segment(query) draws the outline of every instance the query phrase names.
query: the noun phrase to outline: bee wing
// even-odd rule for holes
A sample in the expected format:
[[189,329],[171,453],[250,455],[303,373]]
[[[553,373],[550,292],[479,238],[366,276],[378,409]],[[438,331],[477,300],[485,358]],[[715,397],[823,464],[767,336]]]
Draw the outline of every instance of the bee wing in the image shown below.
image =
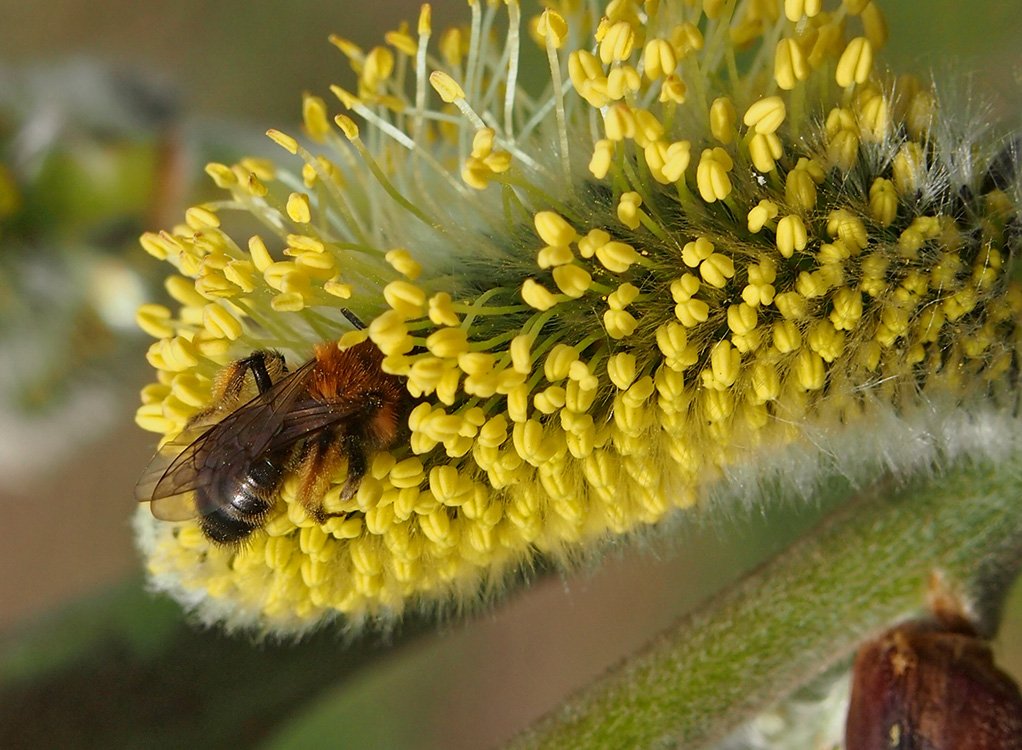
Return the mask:
[[203,424],[188,427],[175,439],[164,444],[150,462],[135,488],[135,499],[140,502],[152,502],[151,509],[155,517],[168,521],[177,521],[186,520],[196,515],[193,493],[183,493],[156,499],[156,487],[176,458],[185,450],[211,429],[209,425]]
[[363,405],[347,400],[333,400],[329,402],[314,400],[310,400],[294,407],[286,416],[280,431],[274,436],[273,447],[283,447],[323,430],[339,422],[349,419],[363,410]]
[[141,502],[150,501],[154,516],[166,520],[184,520],[213,509],[196,509],[194,501],[195,491],[223,478],[225,473],[242,478],[255,459],[269,450],[287,445],[275,439],[288,417],[290,409],[300,394],[316,360],[311,360],[212,426],[188,428],[178,438],[166,444],[153,460],[136,487],[136,496]]

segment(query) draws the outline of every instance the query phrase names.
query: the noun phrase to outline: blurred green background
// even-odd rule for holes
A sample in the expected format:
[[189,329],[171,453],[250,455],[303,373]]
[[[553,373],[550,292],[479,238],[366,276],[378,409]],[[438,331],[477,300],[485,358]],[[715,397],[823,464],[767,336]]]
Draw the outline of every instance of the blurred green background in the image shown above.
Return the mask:
[[[419,4],[394,0],[267,3],[229,1],[147,4],[58,0],[37,4],[0,0],[0,103],[8,107],[1,143],[27,117],[38,117],[34,133],[61,154],[35,172],[34,212],[0,239],[0,472],[4,544],[0,545],[0,747],[228,747],[321,747],[466,748],[489,746],[507,737],[707,595],[804,529],[820,510],[785,511],[769,524],[755,517],[699,524],[670,550],[621,551],[598,569],[547,579],[492,611],[438,628],[411,621],[398,633],[347,644],[333,631],[295,647],[253,643],[187,627],[176,606],[143,593],[129,529],[133,485],[156,443],[132,424],[138,388],[149,379],[143,354],[149,340],[131,333],[132,305],[147,298],[163,270],[134,244],[139,231],[169,225],[203,189],[203,162],[266,147],[260,134],[269,127],[295,130],[302,91],[325,93],[329,83],[351,83],[344,59],[325,40],[334,31],[368,48],[403,17],[414,22]],[[885,58],[897,71],[932,72],[958,94],[989,97],[992,118],[1016,118],[1022,104],[1022,21],[1016,4],[995,0],[891,0],[882,4],[892,32]],[[1017,595],[998,649],[1014,674],[1022,674],[1022,603]],[[462,15],[465,2],[433,2],[435,29]]]

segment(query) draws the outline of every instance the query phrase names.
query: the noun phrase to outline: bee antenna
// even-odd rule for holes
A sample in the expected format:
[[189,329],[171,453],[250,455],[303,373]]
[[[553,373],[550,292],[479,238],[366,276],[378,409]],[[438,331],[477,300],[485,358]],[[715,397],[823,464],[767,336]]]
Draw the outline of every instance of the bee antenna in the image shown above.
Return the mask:
[[357,330],[364,330],[367,326],[360,318],[347,308],[340,308],[341,313],[353,326]]

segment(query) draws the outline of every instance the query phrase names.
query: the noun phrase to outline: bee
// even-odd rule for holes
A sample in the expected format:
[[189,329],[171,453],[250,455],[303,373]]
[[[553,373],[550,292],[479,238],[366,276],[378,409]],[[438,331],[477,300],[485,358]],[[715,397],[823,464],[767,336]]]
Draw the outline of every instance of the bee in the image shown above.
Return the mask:
[[[237,545],[262,526],[285,477],[292,471],[299,477],[298,499],[312,516],[323,522],[327,517],[322,508],[322,498],[342,460],[347,462],[347,478],[341,494],[345,500],[354,495],[368,468],[368,453],[388,448],[396,442],[408,412],[407,393],[399,379],[382,371],[382,352],[370,342],[362,342],[341,352],[333,341],[317,345],[313,358],[289,374],[281,353],[261,349],[225,368],[214,382],[212,406],[192,418],[181,435],[156,454],[135,490],[139,502],[149,502],[153,515],[161,520],[178,521],[197,518],[203,534],[216,545]],[[258,394],[239,406],[250,373]]]

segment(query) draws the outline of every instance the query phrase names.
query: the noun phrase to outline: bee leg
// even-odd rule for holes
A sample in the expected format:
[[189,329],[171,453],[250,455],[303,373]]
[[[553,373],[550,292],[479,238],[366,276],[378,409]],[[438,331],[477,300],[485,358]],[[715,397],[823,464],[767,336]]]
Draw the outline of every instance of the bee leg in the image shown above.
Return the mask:
[[282,354],[269,350],[257,350],[248,356],[232,363],[220,370],[213,382],[211,402],[212,406],[195,414],[191,423],[199,423],[212,415],[232,411],[237,407],[245,388],[246,376],[251,374],[259,393],[263,393],[273,386],[274,382],[284,375],[287,371]]
[[300,479],[297,495],[297,499],[305,509],[318,523],[322,523],[332,515],[324,511],[322,507],[323,498],[330,485],[330,478],[337,472],[343,456],[336,448],[336,437],[328,432],[309,439],[304,443],[297,461],[297,473]]
[[278,352],[267,350],[257,350],[248,356],[234,363],[230,369],[236,372],[232,377],[231,385],[240,393],[246,371],[251,372],[260,394],[264,393],[272,387],[276,379],[287,372],[282,355]]
[[355,495],[368,469],[368,461],[363,446],[363,440],[357,436],[347,436],[343,442],[348,465],[348,472],[347,479],[341,493],[341,498],[347,500]]

